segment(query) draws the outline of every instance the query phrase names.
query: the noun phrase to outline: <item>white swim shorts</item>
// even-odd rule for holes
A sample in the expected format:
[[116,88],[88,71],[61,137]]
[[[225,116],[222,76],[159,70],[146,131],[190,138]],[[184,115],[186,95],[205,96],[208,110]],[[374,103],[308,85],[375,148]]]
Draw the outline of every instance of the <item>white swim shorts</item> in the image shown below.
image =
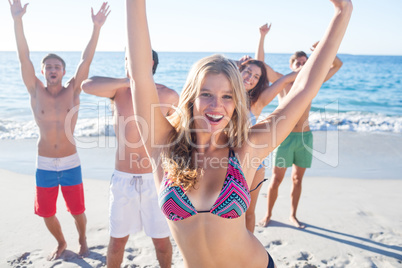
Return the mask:
[[152,238],[164,238],[170,236],[170,231],[165,217],[160,210],[158,203],[158,197],[152,173],[140,174],[133,174],[115,170],[112,176],[110,186],[109,222],[109,228],[110,236],[116,238],[121,238],[131,234],[134,234],[144,229],[146,235]]

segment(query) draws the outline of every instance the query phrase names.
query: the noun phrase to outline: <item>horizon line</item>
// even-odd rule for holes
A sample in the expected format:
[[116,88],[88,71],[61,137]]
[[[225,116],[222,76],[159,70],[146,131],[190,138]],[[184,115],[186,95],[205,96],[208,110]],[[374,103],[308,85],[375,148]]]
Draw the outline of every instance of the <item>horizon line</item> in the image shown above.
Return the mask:
[[[256,52],[232,51],[225,51],[227,52],[219,51],[167,51],[159,50],[156,52],[161,53],[218,53],[222,54],[227,53],[234,53],[238,54],[242,53],[249,54],[253,54]],[[348,53],[344,52],[346,53],[337,53],[340,55],[361,56],[393,56],[398,57],[402,56],[402,54],[398,55],[399,54],[358,54]],[[49,53],[49,51],[58,52],[67,52],[82,53],[82,50],[33,50],[29,52],[40,52]],[[103,52],[120,53],[120,52],[124,53],[124,50],[100,50],[95,52]],[[292,54],[295,52],[270,52],[268,53],[264,53],[267,54]],[[2,52],[18,52],[15,50],[0,50],[0,54]]]

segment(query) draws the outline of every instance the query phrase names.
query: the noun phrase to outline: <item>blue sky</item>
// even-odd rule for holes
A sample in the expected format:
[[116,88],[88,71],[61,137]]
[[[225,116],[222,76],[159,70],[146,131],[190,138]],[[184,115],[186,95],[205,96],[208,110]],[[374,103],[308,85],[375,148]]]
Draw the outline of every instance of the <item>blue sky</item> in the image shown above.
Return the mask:
[[[332,3],[328,0],[201,0],[147,0],[148,16],[153,47],[158,51],[196,51],[231,52],[255,52],[259,36],[258,27],[266,22],[272,22],[272,28],[266,39],[266,52],[279,53],[291,53],[297,50],[308,50],[311,44],[318,40],[323,34],[333,13]],[[89,39],[92,29],[90,14],[91,5],[97,12],[102,2],[95,0],[38,0],[30,2],[27,13],[24,17],[25,32],[31,51],[82,51]],[[339,51],[341,53],[372,55],[402,55],[402,0],[354,0],[354,12],[346,35]],[[101,51],[123,51],[125,44],[125,0],[112,0],[109,2],[112,11],[102,30],[97,49]],[[7,0],[0,0],[0,51],[16,51],[12,21]]]

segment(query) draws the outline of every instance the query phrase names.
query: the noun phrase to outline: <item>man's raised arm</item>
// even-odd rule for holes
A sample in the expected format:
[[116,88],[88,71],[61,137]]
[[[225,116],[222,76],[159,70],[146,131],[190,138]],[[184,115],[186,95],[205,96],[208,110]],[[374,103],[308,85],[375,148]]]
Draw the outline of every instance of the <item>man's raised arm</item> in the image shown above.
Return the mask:
[[[339,56],[336,56],[333,63],[332,64],[330,69],[324,81],[325,82],[329,80],[336,72],[338,72],[341,67],[342,67],[343,63],[338,57]],[[317,42],[312,45],[311,50],[311,51],[315,52],[314,51],[317,46],[319,42],[318,40]]]
[[24,34],[22,18],[26,11],[28,3],[23,6],[22,8],[20,0],[9,0],[10,8],[11,12],[14,22],[14,28],[17,46],[17,51],[19,58],[21,66],[21,70],[23,81],[29,92],[29,93],[33,94],[35,91],[37,81],[39,81],[35,75],[34,67],[30,59],[30,54],[27,42]]
[[81,84],[84,80],[88,78],[89,70],[95,51],[99,37],[101,28],[106,20],[106,19],[110,12],[107,2],[104,2],[99,10],[96,15],[93,13],[93,9],[91,8],[92,17],[93,25],[93,30],[91,38],[82,55],[81,60],[78,66],[75,74],[71,81],[75,90],[79,92],[81,91]]
[[110,99],[114,98],[117,90],[122,88],[126,88],[130,87],[130,79],[126,77],[127,78],[115,78],[95,76],[84,81],[81,86],[83,91],[88,94],[94,95],[96,96],[110,98]]

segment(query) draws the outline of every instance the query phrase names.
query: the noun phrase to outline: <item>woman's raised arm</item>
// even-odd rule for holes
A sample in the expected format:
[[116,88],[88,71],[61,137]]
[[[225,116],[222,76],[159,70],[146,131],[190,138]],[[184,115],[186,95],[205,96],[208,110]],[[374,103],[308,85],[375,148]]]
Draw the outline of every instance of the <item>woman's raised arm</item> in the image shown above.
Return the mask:
[[[146,13],[146,0],[126,0],[127,18],[127,36],[128,44],[127,48],[128,66],[128,71],[131,77],[131,87],[134,111],[137,118],[137,124],[139,127],[142,139],[149,154],[151,154],[152,142],[159,144],[164,141],[168,132],[173,128],[163,115],[159,107],[159,100],[155,84],[153,78],[152,69],[153,63],[152,56],[152,52],[148,27]],[[156,125],[158,129],[155,131]]]

